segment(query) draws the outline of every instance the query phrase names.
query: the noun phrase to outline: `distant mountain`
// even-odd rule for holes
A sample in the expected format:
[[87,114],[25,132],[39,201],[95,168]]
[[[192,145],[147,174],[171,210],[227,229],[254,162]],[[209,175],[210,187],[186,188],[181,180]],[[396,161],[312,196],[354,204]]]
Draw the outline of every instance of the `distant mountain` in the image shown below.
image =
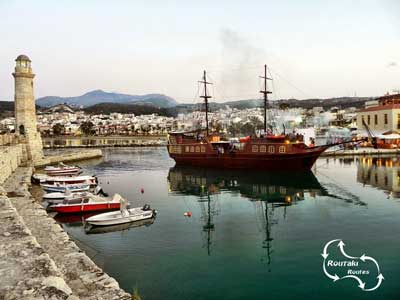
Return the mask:
[[73,106],[82,106],[86,107],[101,103],[139,104],[146,104],[164,108],[176,106],[177,102],[172,98],[165,95],[159,94],[135,95],[122,94],[109,92],[105,92],[101,90],[94,90],[83,95],[74,97],[70,97],[48,96],[40,98],[36,100],[37,105],[44,107],[50,107],[55,105],[64,103]]

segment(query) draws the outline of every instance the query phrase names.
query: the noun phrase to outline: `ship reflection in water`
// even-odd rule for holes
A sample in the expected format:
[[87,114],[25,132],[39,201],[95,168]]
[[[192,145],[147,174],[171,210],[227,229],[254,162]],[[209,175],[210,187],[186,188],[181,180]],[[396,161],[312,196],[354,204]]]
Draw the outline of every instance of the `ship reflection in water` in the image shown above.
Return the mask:
[[400,160],[395,157],[364,157],[360,158],[357,169],[357,181],[365,185],[369,185],[376,188],[386,191],[389,197],[400,198]]
[[264,233],[264,238],[262,242],[262,248],[266,248],[266,257],[262,259],[270,266],[271,261],[273,235],[272,230],[273,225],[278,223],[278,219],[276,215],[280,214],[285,220],[286,216],[287,208],[305,199],[305,193],[314,198],[317,196],[330,196],[328,191],[321,186],[317,179],[311,171],[295,173],[267,173],[260,171],[252,171],[251,173],[241,170],[224,170],[183,167],[176,167],[170,169],[168,177],[170,192],[176,195],[189,195],[198,197],[198,202],[202,209],[203,231],[205,234],[205,245],[208,255],[211,255],[212,238],[213,233],[216,229],[213,220],[218,213],[217,204],[218,199],[215,196],[224,192],[228,192],[238,194],[252,202],[256,211],[258,221],[261,225],[261,229]]

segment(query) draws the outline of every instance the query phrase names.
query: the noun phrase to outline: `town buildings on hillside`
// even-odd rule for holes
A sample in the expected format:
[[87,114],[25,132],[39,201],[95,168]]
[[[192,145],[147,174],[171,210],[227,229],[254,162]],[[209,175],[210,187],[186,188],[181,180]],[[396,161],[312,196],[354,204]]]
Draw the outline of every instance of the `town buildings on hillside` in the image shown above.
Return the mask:
[[[64,135],[79,136],[88,132],[83,132],[85,128],[82,124],[91,123],[90,133],[94,135],[126,135],[147,134],[162,135],[172,131],[189,131],[205,127],[205,112],[195,111],[190,113],[180,114],[176,118],[156,115],[140,115],[116,113],[92,115],[87,114],[80,110],[76,111],[66,105],[58,105],[45,111],[38,115],[38,128],[43,136]],[[333,108],[327,112],[320,107],[316,107],[310,110],[299,108],[291,108],[283,110],[277,109],[271,109],[268,113],[268,119],[271,126],[281,131],[297,128],[312,127],[316,128],[317,132],[322,132],[330,126],[355,127],[355,107],[344,110]],[[215,130],[232,135],[249,134],[262,128],[263,117],[261,108],[238,109],[227,106],[225,108],[209,113],[210,126]],[[0,121],[0,131],[14,131],[14,118],[7,118]]]

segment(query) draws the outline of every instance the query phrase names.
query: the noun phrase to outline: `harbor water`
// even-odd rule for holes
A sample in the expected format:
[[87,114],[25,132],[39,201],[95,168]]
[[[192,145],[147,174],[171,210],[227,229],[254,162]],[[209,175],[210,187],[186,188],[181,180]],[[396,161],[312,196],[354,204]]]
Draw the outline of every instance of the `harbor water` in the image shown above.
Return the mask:
[[[129,200],[132,206],[150,205],[158,211],[156,219],[136,224],[85,230],[81,222],[86,216],[55,216],[76,242],[96,263],[117,280],[128,293],[136,288],[143,299],[161,300],[192,299],[399,299],[400,264],[398,259],[400,245],[400,157],[320,158],[312,172],[299,174],[244,171],[231,171],[177,168],[164,148],[119,148],[104,150],[104,157],[81,164],[87,174],[96,174],[104,190],[110,194],[118,193]],[[333,274],[339,269],[323,270],[326,265],[321,254],[329,241],[341,239],[345,244],[345,254],[359,258],[364,254],[375,259],[384,278],[379,287],[372,291],[363,291],[354,277],[332,281],[325,272]],[[360,262],[359,269],[369,270],[369,274],[359,276],[367,289],[376,286],[378,271],[372,260],[364,265]],[[329,258],[340,257],[337,242],[328,246]],[[192,217],[183,216],[191,211]]]

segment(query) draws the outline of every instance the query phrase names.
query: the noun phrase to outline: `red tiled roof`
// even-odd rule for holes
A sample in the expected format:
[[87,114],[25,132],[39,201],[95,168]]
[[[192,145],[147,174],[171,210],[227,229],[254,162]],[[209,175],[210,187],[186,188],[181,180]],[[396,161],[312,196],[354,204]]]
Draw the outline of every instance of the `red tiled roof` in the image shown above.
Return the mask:
[[359,112],[367,112],[374,111],[387,110],[396,109],[400,109],[400,104],[391,104],[389,105],[380,105],[367,108],[359,110]]

